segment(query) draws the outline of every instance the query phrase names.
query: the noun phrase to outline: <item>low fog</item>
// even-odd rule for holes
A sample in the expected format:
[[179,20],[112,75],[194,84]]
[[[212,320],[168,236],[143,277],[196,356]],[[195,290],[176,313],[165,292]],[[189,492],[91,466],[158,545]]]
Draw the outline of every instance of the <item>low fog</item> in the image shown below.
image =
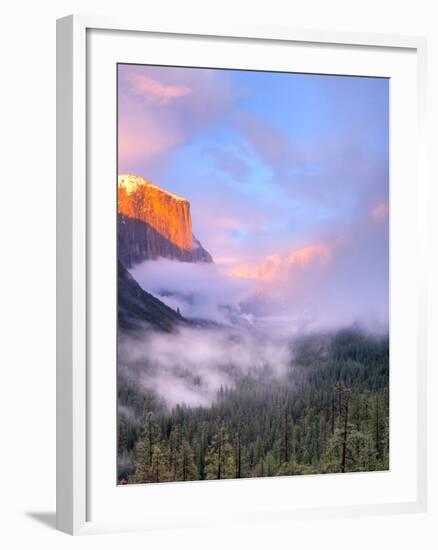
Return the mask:
[[119,340],[119,375],[142,386],[146,390],[152,390],[170,407],[180,404],[191,406],[206,405],[214,401],[220,388],[233,387],[237,379],[247,375],[258,376],[271,379],[283,376],[291,363],[291,355],[290,342],[285,337],[276,337],[257,330],[244,328],[234,329],[224,327],[216,328],[195,327],[180,329],[172,333],[159,333],[147,329],[140,335],[130,336],[124,333]]
[[257,286],[255,281],[234,278],[222,272],[216,264],[179,262],[162,258],[154,261],[146,261],[131,269],[131,273],[138,283],[146,290],[174,309],[179,308],[182,315],[190,319],[204,319],[227,325],[230,324],[230,312],[243,314],[238,305],[248,299],[255,294]]

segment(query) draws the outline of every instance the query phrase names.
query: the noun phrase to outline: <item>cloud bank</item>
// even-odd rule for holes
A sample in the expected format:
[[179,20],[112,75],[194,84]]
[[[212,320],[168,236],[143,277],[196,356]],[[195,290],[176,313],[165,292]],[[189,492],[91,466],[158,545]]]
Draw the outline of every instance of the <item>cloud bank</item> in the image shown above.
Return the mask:
[[175,310],[179,308],[182,315],[188,318],[209,320],[224,324],[230,324],[230,314],[239,314],[240,309],[239,304],[248,299],[255,293],[257,286],[256,281],[246,281],[227,275],[217,264],[179,262],[162,258],[157,260],[143,262],[130,270],[132,275],[143,288],[157,297]]

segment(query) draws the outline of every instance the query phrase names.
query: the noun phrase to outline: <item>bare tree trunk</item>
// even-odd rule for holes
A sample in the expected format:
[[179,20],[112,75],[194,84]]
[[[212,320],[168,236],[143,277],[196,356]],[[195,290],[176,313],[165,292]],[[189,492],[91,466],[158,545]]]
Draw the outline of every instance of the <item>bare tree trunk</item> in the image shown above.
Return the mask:
[[236,476],[238,479],[241,478],[241,440],[240,431],[237,435],[237,467]]
[[285,415],[284,419],[285,425],[284,437],[285,453],[285,462],[288,462],[289,458],[288,448],[289,446],[288,433],[288,423],[287,410],[287,406],[285,409]]
[[348,422],[348,416],[349,400],[349,396],[347,391],[346,389],[345,396],[345,401],[344,424],[343,441],[342,452],[342,456],[341,471],[345,473],[346,457],[347,436]]
[[331,433],[332,437],[334,435],[335,417],[335,396],[333,391],[332,395],[331,406]]
[[222,453],[223,435],[222,428],[220,431],[219,441],[218,458],[218,473],[217,478],[218,480],[221,479],[221,471]]
[[376,448],[376,452],[377,458],[381,459],[381,455],[380,434],[380,417],[379,404],[378,397],[376,397],[376,423],[375,428]]

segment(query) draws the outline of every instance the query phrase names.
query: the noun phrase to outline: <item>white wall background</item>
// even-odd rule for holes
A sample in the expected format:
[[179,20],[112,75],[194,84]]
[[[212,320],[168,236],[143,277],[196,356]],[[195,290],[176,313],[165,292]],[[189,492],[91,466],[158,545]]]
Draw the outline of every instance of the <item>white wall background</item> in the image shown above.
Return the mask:
[[436,159],[436,131],[438,127],[438,19],[434,0],[401,1],[397,0],[268,0],[162,0],[155,2],[144,0],[75,0],[41,1],[17,0],[3,5],[1,20],[0,121],[2,190],[0,224],[1,245],[0,292],[1,323],[0,398],[0,543],[3,548],[94,548],[96,544],[109,548],[139,546],[162,549],[271,548],[378,549],[388,547],[430,549],[438,547],[438,448],[437,351],[434,341],[438,333],[438,269],[436,237],[438,230],[436,217],[438,168],[430,162],[430,198],[431,236],[430,241],[429,418],[430,510],[427,514],[265,525],[218,530],[194,530],[72,538],[54,531],[55,491],[55,96],[55,19],[73,12],[113,15],[138,14],[156,24],[170,20],[182,24],[212,22],[216,25],[241,24],[422,35],[429,40],[429,158]]

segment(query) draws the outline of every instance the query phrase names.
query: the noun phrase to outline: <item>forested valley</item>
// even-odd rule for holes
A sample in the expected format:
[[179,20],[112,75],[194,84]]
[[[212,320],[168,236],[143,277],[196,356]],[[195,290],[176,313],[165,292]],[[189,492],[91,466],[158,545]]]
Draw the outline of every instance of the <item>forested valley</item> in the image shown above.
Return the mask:
[[236,376],[233,386],[222,386],[211,404],[202,406],[187,406],[182,403],[170,408],[153,390],[141,388],[133,379],[119,374],[118,387],[118,480],[119,484],[203,480],[385,470],[389,468],[389,337],[371,335],[356,327],[336,332],[303,336],[293,342],[290,364],[285,375],[279,376],[267,367]]

